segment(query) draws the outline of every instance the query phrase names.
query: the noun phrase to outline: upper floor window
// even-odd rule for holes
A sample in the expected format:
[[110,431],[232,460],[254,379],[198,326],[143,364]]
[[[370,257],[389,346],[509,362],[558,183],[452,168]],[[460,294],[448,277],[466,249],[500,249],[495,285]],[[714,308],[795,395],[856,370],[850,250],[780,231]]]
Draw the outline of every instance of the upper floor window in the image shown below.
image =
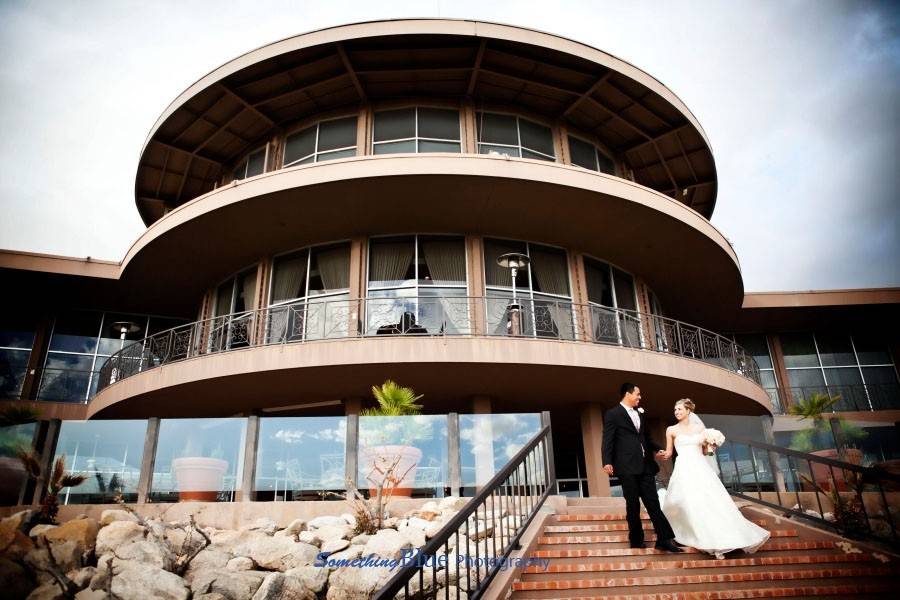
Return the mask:
[[273,269],[273,279],[270,298],[271,305],[294,301],[316,296],[347,294],[349,290],[350,246],[346,243],[332,245],[312,247],[275,258]]
[[357,140],[357,116],[322,121],[288,136],[286,140],[284,158],[284,167],[355,156]]
[[373,154],[404,153],[449,152],[457,153],[461,152],[459,111],[451,109],[416,107],[379,111],[374,114]]
[[551,128],[513,115],[479,112],[476,116],[476,125],[479,154],[496,154],[549,161],[555,161],[555,152],[552,132]]
[[263,147],[251,153],[237,166],[233,172],[233,180],[240,180],[262,174],[265,170],[266,157],[267,153],[267,147]]
[[775,369],[766,335],[762,334],[737,334],[735,338],[736,343],[740,345],[756,362],[759,368],[761,385],[765,388],[777,410],[781,411],[781,406]]
[[18,399],[21,393],[35,336],[36,323],[31,318],[15,316],[8,313],[0,317],[0,398],[9,399]]
[[568,136],[568,140],[571,159],[572,164],[578,166],[592,170],[615,175],[615,166],[613,160],[592,144],[581,139],[572,136]]

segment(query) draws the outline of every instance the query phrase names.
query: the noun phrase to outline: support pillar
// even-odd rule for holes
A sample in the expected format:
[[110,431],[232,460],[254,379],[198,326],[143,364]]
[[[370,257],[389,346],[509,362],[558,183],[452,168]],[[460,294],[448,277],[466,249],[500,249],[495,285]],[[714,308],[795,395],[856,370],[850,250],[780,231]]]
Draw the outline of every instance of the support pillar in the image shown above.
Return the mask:
[[353,397],[344,399],[345,415],[359,415],[362,407],[362,399],[358,397]]
[[243,467],[241,473],[241,484],[239,492],[239,500],[243,502],[250,502],[253,498],[253,489],[255,482],[258,444],[260,428],[260,417],[256,415],[249,415],[247,421],[243,459]]
[[583,446],[588,483],[588,492],[590,497],[607,497],[611,496],[609,477],[603,469],[602,454],[603,428],[603,412],[601,406],[596,403],[584,404],[581,410],[581,422]]
[[[773,452],[767,452],[770,468],[773,475],[773,481],[777,491],[782,492],[786,492],[784,474],[780,467],[777,454]],[[773,428],[773,417],[766,415],[760,416],[765,443],[772,445],[776,445]]]
[[40,505],[47,487],[47,482],[53,466],[53,461],[61,425],[61,420],[57,419],[52,419],[47,422],[47,427],[42,446],[40,456],[41,476],[36,480],[32,501],[32,505]]
[[448,478],[449,494],[455,496],[460,494],[461,487],[461,470],[460,447],[459,424],[459,417],[458,413],[449,413],[447,418],[448,438]]
[[147,502],[149,497],[154,469],[156,452],[157,451],[160,420],[157,416],[148,419],[148,423],[146,431],[137,490],[137,503],[141,504]]
[[359,432],[359,418],[358,414],[348,414],[346,425],[345,480],[355,485],[357,484],[358,464]]

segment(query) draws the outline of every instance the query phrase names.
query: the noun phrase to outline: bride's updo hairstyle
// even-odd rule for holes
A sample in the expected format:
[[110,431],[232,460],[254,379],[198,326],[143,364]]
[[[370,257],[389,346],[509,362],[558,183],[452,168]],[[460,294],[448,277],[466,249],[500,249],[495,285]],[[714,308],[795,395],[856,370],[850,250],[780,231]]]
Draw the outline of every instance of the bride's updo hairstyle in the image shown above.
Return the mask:
[[694,402],[689,399],[685,398],[686,399],[681,399],[676,402],[676,406],[681,405],[690,412],[694,412],[695,408]]

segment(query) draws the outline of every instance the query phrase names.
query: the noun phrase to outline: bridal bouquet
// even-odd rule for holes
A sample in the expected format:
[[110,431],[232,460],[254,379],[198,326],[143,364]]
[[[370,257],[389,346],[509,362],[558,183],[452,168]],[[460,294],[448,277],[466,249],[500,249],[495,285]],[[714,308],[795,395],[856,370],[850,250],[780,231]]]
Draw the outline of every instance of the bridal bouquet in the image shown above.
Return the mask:
[[721,447],[725,441],[725,436],[719,431],[715,429],[706,429],[704,442],[706,443],[708,451],[707,450],[707,455],[712,456],[714,453],[714,447]]

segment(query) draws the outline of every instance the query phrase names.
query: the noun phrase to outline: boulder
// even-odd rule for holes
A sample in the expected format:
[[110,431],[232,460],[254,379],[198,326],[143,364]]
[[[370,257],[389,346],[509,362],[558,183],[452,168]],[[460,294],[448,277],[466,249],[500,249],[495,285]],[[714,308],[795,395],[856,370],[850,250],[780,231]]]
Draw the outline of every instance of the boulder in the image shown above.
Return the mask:
[[442,516],[440,512],[428,511],[423,511],[419,510],[418,517],[427,521],[433,521],[438,519]]
[[408,525],[399,529],[398,528],[398,533],[406,538],[412,547],[419,548],[423,546],[426,542],[426,536],[424,530],[412,525]]
[[76,541],[70,540],[65,542],[58,542],[51,544],[47,547],[34,547],[24,556],[24,562],[35,571],[39,582],[44,583],[53,579],[50,573],[51,562],[47,551],[51,552],[58,568],[64,572],[82,568],[83,549]]
[[267,535],[273,535],[278,529],[277,523],[272,519],[268,517],[260,517],[251,524],[241,527],[241,530],[252,531],[258,531],[266,534]]
[[322,552],[326,552],[330,554],[341,551],[345,549],[350,546],[350,542],[345,539],[335,539],[323,543],[321,547]]
[[438,502],[432,500],[425,503],[420,507],[419,512],[440,512],[440,507]]
[[350,560],[362,556],[363,546],[361,545],[353,545],[346,549],[329,555],[328,560],[340,561],[345,560]]
[[[29,579],[28,575],[25,570],[18,564],[5,558],[0,558],[0,590],[3,590],[3,597],[12,600],[21,600],[25,598],[34,585]],[[327,577],[327,569],[319,569],[325,572]]]
[[350,541],[351,544],[356,545],[363,545],[368,542],[372,535],[366,534],[360,534],[353,537]]
[[324,543],[336,540],[352,538],[352,529],[347,525],[345,524],[341,526],[332,526],[328,525],[317,528],[312,533],[316,536]]
[[192,600],[230,600],[223,595],[217,592],[213,592],[211,593],[195,595],[192,598]]
[[297,541],[315,546],[320,546],[323,540],[319,536],[317,532],[311,531],[302,531],[297,536]]
[[245,557],[235,557],[226,563],[226,570],[233,571],[247,571],[254,570],[256,566],[252,559]]
[[348,525],[346,520],[339,516],[326,516],[313,517],[308,523],[308,529],[317,529],[326,526],[335,526],[339,527]]
[[348,513],[344,513],[339,516],[352,528],[355,528],[357,525],[357,519],[355,515]]
[[65,600],[65,596],[62,592],[60,586],[53,580],[46,582],[36,588],[27,596],[27,600]]
[[88,552],[94,548],[100,527],[98,522],[94,519],[90,518],[85,518],[69,521],[42,534],[49,543],[53,544],[61,542],[74,541],[81,547],[83,552]]
[[410,517],[406,522],[406,526],[410,527],[414,527],[419,529],[423,531],[428,528],[431,523],[427,520],[419,517]]
[[66,574],[80,590],[88,587],[92,578],[97,574],[97,568],[89,566],[75,571],[71,571]]
[[299,518],[294,520],[287,526],[286,530],[291,534],[298,534],[302,532],[307,530],[307,524],[305,520]]
[[332,572],[329,578],[328,590],[326,596],[327,600],[367,600],[391,578],[393,571],[388,567],[359,568],[353,567],[342,567]]
[[285,574],[299,579],[307,589],[316,594],[320,593],[325,587],[328,581],[329,569],[310,565],[306,565],[285,571]]
[[253,595],[252,600],[315,600],[316,596],[311,590],[309,590],[299,578],[290,576],[282,573],[270,573],[265,579],[255,594]]
[[443,528],[444,524],[442,521],[435,521],[430,523],[428,527],[424,530],[425,538],[429,539],[433,537]]
[[[172,573],[148,565],[133,563],[123,563],[122,567],[114,570],[115,575],[112,579],[111,590],[114,595],[124,599],[135,598],[161,600],[187,600],[190,596],[191,590],[182,578]],[[91,589],[102,589],[106,577],[105,572],[101,571],[91,582]]]
[[246,600],[252,598],[261,585],[267,574],[259,571],[242,571],[238,572],[223,570],[208,570],[198,574],[191,583],[191,590],[194,595],[210,593],[218,593],[230,600]]
[[34,538],[42,534],[44,534],[59,526],[48,524],[40,524],[33,527],[28,533],[29,537]]
[[115,551],[103,554],[97,563],[105,566],[107,558],[113,558],[113,565],[116,570],[126,562],[151,566],[166,570],[172,570],[176,557],[166,545],[150,540],[134,540],[118,547]]
[[468,596],[464,590],[458,589],[456,585],[451,585],[447,591],[439,590],[438,597],[445,597],[445,594],[449,594],[449,598],[453,598],[455,600],[468,600]]
[[313,563],[319,551],[315,546],[300,542],[295,542],[289,537],[271,537],[258,532],[243,532],[244,536],[229,549],[234,555],[250,557],[261,569],[282,571],[299,566]]
[[15,513],[7,517],[0,519],[0,533],[7,532],[12,532],[18,530],[25,533],[25,529],[31,521],[35,514],[35,510],[23,510]]
[[135,515],[127,511],[119,509],[108,509],[101,512],[100,527],[105,526],[117,521],[129,521],[137,523],[139,519]]
[[143,539],[146,533],[146,529],[137,523],[129,521],[115,521],[102,528],[96,538],[96,553],[100,555],[110,552],[115,552],[118,548],[124,544]]
[[89,588],[80,591],[74,595],[75,600],[108,600],[108,594],[103,590],[94,590]]
[[384,529],[379,531],[369,539],[361,553],[366,556],[373,554],[386,558],[399,558],[404,549],[411,547],[411,543],[407,537],[392,529]]
[[209,570],[226,569],[229,561],[233,558],[231,554],[218,547],[207,547],[195,556],[189,565],[184,577],[188,582],[192,582],[195,576],[199,573]]
[[17,529],[12,529],[6,531],[0,532],[0,556],[15,561],[22,560],[35,546],[34,542],[24,533]]
[[442,512],[446,510],[459,511],[469,500],[454,496],[447,496],[438,502],[438,510]]
[[383,520],[383,528],[396,528],[401,520],[396,517],[389,517]]

